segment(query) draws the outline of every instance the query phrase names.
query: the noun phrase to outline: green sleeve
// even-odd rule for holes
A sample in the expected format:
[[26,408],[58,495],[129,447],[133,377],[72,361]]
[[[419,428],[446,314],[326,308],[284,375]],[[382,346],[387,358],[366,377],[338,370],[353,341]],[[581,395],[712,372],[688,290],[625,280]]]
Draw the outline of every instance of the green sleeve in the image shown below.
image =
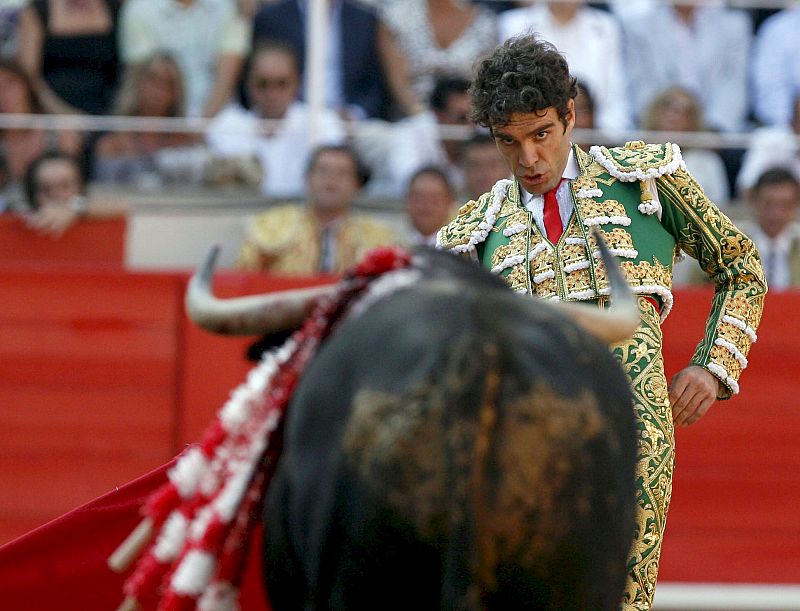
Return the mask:
[[701,187],[685,169],[680,169],[657,180],[658,192],[662,207],[662,224],[675,238],[679,247],[697,261],[714,283],[715,291],[705,333],[692,358],[692,363],[706,368],[722,382],[725,389],[721,398],[727,398],[738,392],[738,381],[742,371],[747,365],[747,355],[756,337],[756,330],[760,321],[767,287],[761,262],[755,244],[730,221],[705,195]]

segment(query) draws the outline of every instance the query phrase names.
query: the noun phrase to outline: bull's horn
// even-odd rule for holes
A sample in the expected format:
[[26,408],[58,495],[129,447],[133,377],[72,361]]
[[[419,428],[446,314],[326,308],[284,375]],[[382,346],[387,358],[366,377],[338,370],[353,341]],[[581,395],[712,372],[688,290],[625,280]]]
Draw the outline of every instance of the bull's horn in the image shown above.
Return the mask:
[[331,294],[334,290],[334,284],[310,288],[281,291],[266,294],[220,300],[214,296],[211,289],[211,282],[217,257],[220,249],[216,245],[210,251],[203,265],[190,279],[185,300],[185,306],[190,319],[202,328],[215,333],[238,335],[250,335],[270,333],[298,328],[310,312],[317,299]]
[[611,306],[604,311],[574,303],[559,303],[555,305],[580,326],[603,341],[610,344],[630,338],[640,322],[640,315],[635,296],[623,275],[622,271],[615,258],[611,254],[599,232],[595,230],[593,234],[601,254],[602,260],[605,266],[611,292]]

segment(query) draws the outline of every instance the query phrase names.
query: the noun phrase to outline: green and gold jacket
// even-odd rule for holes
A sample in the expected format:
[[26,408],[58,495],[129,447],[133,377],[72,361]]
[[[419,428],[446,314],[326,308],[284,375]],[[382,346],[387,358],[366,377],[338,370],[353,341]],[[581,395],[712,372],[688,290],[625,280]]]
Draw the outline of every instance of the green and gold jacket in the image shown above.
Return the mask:
[[[569,183],[575,208],[559,241],[552,245],[542,233],[521,200],[518,182],[509,180],[499,181],[492,191],[460,208],[457,217],[439,232],[438,246],[471,256],[500,276],[517,292],[566,301],[595,301],[603,305],[610,290],[591,230],[597,226],[613,254],[617,257],[634,292],[656,298],[663,322],[672,307],[672,263],[682,251],[695,258],[715,284],[715,293],[703,340],[699,344],[691,362],[706,368],[724,383],[728,395],[738,393],[738,383],[762,313],[766,282],[755,245],[708,198],[686,169],[677,144],[648,144],[638,141],[614,148],[592,147],[588,154],[577,146],[573,148],[580,175]],[[654,179],[659,199],[654,199],[646,185]]]

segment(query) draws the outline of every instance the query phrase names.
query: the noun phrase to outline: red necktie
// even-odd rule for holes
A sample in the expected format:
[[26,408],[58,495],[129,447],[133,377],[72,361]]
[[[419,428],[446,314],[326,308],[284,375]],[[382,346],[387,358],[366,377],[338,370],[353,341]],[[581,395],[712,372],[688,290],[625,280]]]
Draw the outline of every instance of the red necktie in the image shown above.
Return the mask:
[[555,245],[563,232],[563,228],[556,193],[563,180],[563,177],[556,186],[544,194],[543,220],[548,240]]

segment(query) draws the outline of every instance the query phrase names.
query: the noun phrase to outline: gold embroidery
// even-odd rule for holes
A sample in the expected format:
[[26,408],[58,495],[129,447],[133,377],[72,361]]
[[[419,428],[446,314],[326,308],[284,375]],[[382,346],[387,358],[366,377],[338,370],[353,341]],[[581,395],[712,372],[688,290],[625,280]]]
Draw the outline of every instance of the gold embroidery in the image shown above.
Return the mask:
[[[514,210],[505,220],[505,227],[512,227],[516,225],[522,224],[527,226],[529,216],[527,212],[523,210]],[[506,204],[504,202],[503,209],[506,209]],[[501,213],[502,215],[502,208]]]
[[567,295],[578,292],[592,291],[592,295],[586,295],[583,299],[592,298],[596,295],[591,281],[591,277],[589,269],[578,269],[566,274],[565,275],[565,286]]
[[518,292],[523,291],[527,291],[527,274],[526,267],[524,264],[512,267],[509,273],[504,278],[509,285],[511,289]]
[[577,194],[579,191],[586,190],[592,190],[597,188],[597,181],[590,177],[581,175],[577,177],[573,182],[573,192]]
[[738,379],[741,373],[742,369],[740,362],[735,357],[732,352],[725,347],[724,346],[714,345],[710,352],[710,361],[723,367],[734,380]]
[[[634,250],[633,238],[630,233],[624,228],[616,227],[610,231],[600,230],[602,237],[606,244],[610,249],[621,250]],[[597,243],[593,234],[589,234],[589,240],[593,252],[597,250]]]
[[671,270],[658,262],[654,257],[652,263],[645,261],[638,262],[624,261],[621,265],[629,283],[635,286],[661,286],[671,291],[672,283],[672,277]]
[[641,141],[628,142],[624,147],[615,147],[611,149],[604,146],[599,147],[600,152],[610,166],[624,174],[629,174],[637,170],[646,171],[652,169],[663,171],[665,167],[672,163],[675,157],[673,146],[669,144],[646,144]]
[[447,249],[468,243],[473,232],[484,219],[485,212],[493,197],[491,192],[481,196],[477,201],[473,200],[468,202],[459,209],[457,217],[447,225],[441,229],[440,238],[442,246]]
[[616,216],[627,217],[627,213],[624,206],[616,200],[610,199],[601,201],[597,201],[587,198],[577,198],[576,203],[580,209],[581,216],[584,220],[597,217],[605,216],[609,217]]
[[636,468],[637,495],[636,534],[628,563],[629,571],[622,607],[624,611],[636,611],[649,610],[653,600],[662,541],[671,494],[671,481],[674,463],[674,436],[661,351],[662,339],[658,313],[650,302],[639,296],[638,302],[641,313],[641,323],[632,338],[613,346],[613,352],[630,378],[638,431],[638,460]]
[[493,268],[501,264],[506,258],[515,254],[517,250],[513,244],[509,242],[509,244],[499,246],[492,251],[491,260],[492,268]]
[[520,212],[518,203],[514,201],[510,198],[506,197],[503,202],[499,214],[500,217],[508,217],[512,215],[516,215],[515,213],[521,213],[527,216],[524,210]]

